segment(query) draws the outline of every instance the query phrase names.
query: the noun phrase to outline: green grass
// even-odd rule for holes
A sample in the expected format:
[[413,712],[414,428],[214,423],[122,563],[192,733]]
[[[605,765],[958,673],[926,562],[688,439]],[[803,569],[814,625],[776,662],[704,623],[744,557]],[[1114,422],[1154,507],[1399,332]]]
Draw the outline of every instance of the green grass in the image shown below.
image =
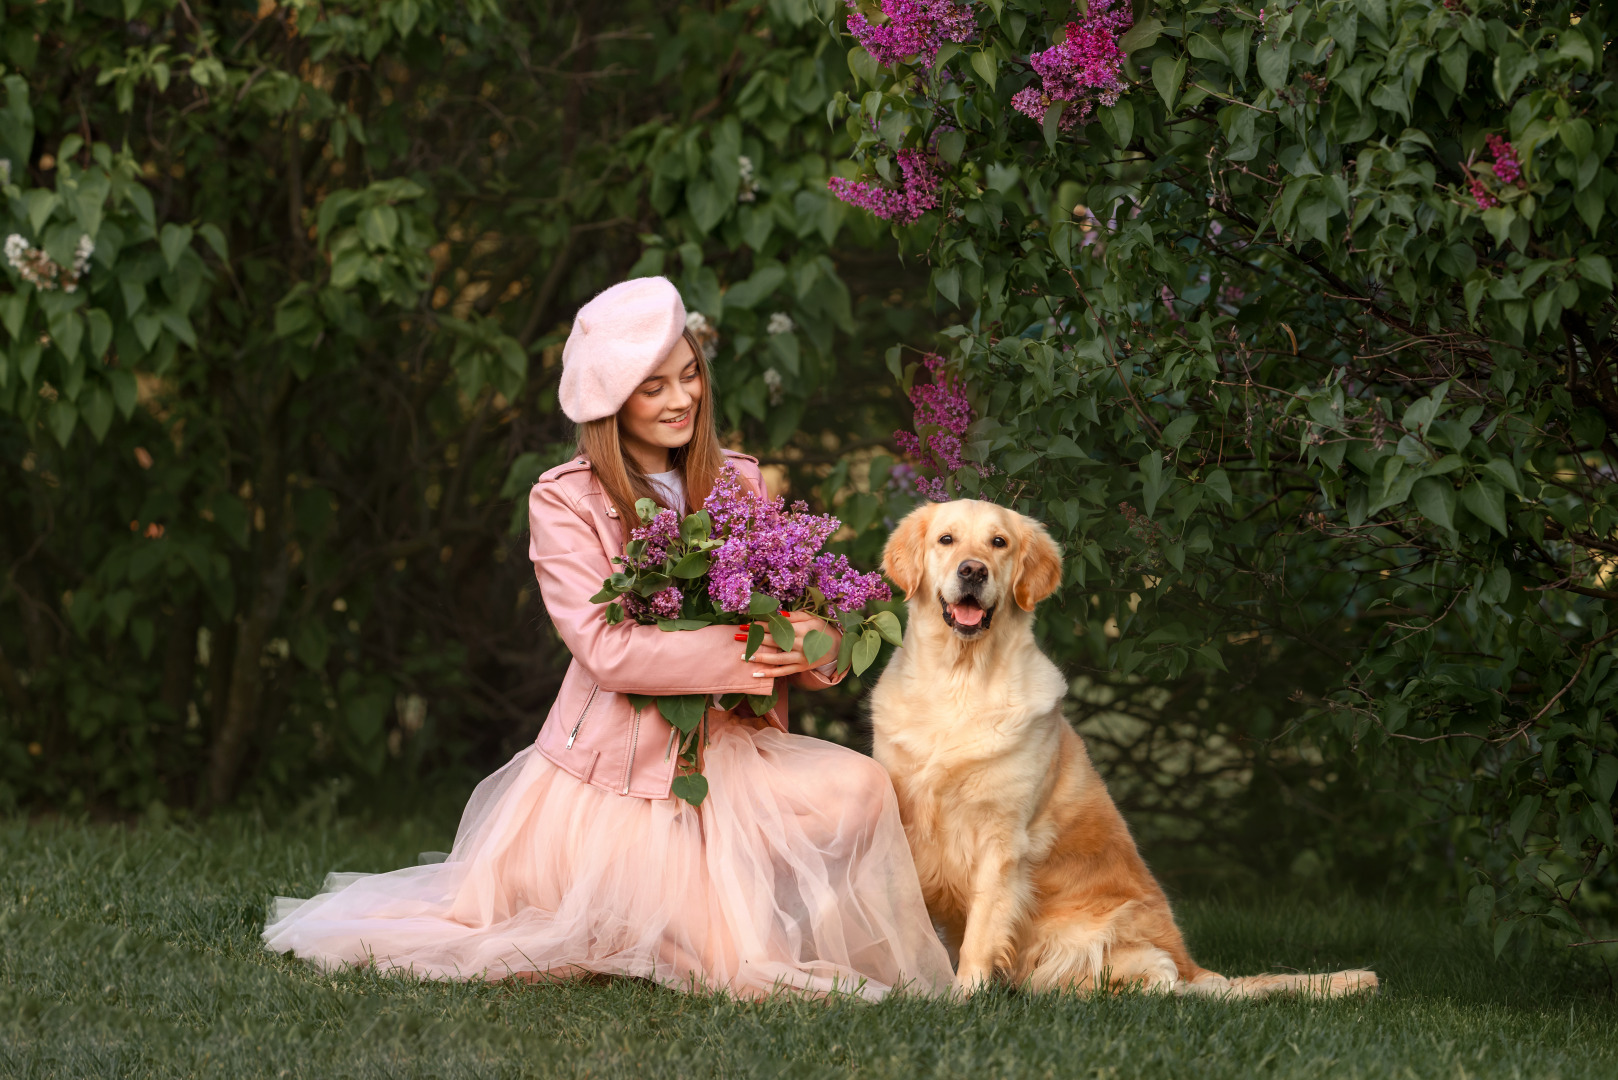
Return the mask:
[[623,1076],[1120,1077],[1618,1077],[1618,1011],[1604,978],[1547,953],[1496,963],[1477,936],[1437,915],[1363,902],[1184,903],[1180,912],[1194,951],[1203,964],[1234,974],[1277,969],[1373,966],[1385,980],[1382,994],[1362,1000],[1229,1002],[1149,996],[1034,996],[995,990],[964,1005],[897,997],[878,1005],[781,999],[760,1004],[687,996],[626,979],[591,985],[520,986],[432,983],[360,973],[327,974],[261,950],[257,935],[271,894],[309,895],[328,869],[381,870],[413,862],[416,851],[447,846],[447,832],[411,823],[380,831],[347,823],[275,827],[235,817],[198,827],[81,825],[0,820],[0,1077],[389,1077]]

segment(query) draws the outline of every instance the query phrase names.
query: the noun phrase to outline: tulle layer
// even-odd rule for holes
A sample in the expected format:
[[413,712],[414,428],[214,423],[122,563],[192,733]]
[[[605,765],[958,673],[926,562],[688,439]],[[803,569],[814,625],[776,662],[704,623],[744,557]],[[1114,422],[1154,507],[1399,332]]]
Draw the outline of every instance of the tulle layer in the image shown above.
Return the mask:
[[918,992],[943,992],[953,978],[948,958],[929,921],[888,778],[874,761],[830,743],[726,722],[715,723],[703,763],[711,792],[699,809],[680,801],[629,798],[577,781],[530,747],[479,785],[469,802],[447,860],[378,875],[330,874],[323,892],[308,901],[279,898],[263,936],[268,947],[327,965],[366,964],[433,977],[569,976],[587,972],[645,977],[673,986],[719,988],[755,998],[785,987],[814,993],[847,992],[874,999],[902,984]]

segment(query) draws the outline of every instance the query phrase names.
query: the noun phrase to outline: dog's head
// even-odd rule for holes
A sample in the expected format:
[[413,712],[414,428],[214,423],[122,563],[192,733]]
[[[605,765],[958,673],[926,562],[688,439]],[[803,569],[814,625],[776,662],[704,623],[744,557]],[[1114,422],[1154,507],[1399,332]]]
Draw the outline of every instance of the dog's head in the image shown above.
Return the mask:
[[961,639],[976,640],[990,631],[996,611],[1008,601],[1027,613],[1060,585],[1062,560],[1058,547],[1040,522],[994,504],[971,499],[921,506],[901,521],[886,545],[882,564],[886,574],[916,603],[914,617],[923,617],[933,603],[944,623]]

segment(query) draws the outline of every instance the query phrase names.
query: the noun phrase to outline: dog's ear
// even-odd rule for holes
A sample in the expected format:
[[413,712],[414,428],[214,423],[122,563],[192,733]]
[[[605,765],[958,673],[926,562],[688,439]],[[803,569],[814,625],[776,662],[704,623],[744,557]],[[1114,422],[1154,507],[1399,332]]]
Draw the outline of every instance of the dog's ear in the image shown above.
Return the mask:
[[926,539],[937,504],[928,504],[917,508],[903,519],[891,534],[884,549],[882,567],[889,579],[910,597],[918,590],[923,574],[923,557]]
[[1014,593],[1016,601],[1023,610],[1032,611],[1038,603],[1052,594],[1061,583],[1062,567],[1062,556],[1059,548],[1049,535],[1043,524],[1027,517],[1021,517],[1021,551]]

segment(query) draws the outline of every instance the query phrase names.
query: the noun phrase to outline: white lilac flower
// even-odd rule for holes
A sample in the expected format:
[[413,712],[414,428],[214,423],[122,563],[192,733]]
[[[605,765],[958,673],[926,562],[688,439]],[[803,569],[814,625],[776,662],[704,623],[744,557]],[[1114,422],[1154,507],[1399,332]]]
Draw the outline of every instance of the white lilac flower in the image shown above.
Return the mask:
[[773,406],[779,405],[784,399],[785,394],[782,375],[776,368],[770,367],[763,372],[763,378],[768,394],[769,404]]
[[94,251],[94,241],[87,235],[81,236],[76,248],[72,266],[65,271],[42,250],[34,247],[18,234],[12,233],[5,240],[3,250],[7,263],[26,281],[41,291],[50,291],[60,287],[67,293],[75,292],[80,281],[88,269],[89,261]]
[[754,202],[760,186],[754,177],[754,164],[748,156],[742,155],[738,157],[739,184],[738,201],[745,202]]
[[790,333],[795,329],[795,323],[786,312],[776,311],[770,317],[767,324],[767,333],[771,335]]
[[686,320],[686,329],[698,342],[706,359],[712,361],[718,353],[718,333],[704,314],[697,311],[689,311]]

